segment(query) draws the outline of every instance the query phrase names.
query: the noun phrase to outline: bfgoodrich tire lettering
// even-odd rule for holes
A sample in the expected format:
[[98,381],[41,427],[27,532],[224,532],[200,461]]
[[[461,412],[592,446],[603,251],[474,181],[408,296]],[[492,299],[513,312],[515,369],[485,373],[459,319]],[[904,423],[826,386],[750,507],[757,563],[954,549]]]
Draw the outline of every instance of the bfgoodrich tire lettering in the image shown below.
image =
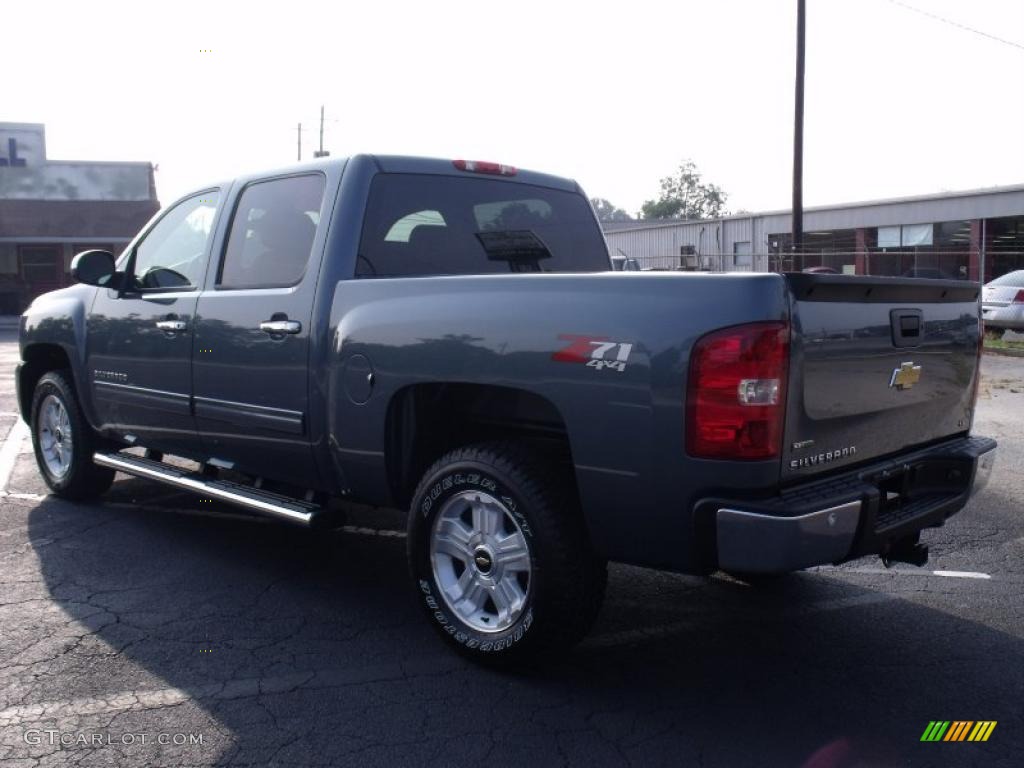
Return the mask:
[[[417,596],[431,624],[460,652],[480,661],[507,663],[563,650],[580,639],[590,628],[600,607],[606,580],[605,564],[592,554],[582,523],[569,468],[554,455],[533,453],[519,443],[489,443],[456,450],[439,459],[425,474],[415,494],[409,514],[408,558]],[[454,551],[447,542],[439,559],[437,537],[442,529],[459,541]],[[483,600],[475,600],[477,586],[488,591]],[[463,570],[452,569],[452,562],[463,562]]]
[[[70,373],[66,371],[53,371],[42,375],[35,388],[30,413],[30,425],[35,456],[44,481],[54,494],[63,498],[78,500],[93,498],[103,493],[111,486],[115,472],[111,469],[97,466],[92,459],[95,448],[95,437],[90,426],[83,416],[75,394]],[[53,446],[55,441],[66,444],[62,448]]]

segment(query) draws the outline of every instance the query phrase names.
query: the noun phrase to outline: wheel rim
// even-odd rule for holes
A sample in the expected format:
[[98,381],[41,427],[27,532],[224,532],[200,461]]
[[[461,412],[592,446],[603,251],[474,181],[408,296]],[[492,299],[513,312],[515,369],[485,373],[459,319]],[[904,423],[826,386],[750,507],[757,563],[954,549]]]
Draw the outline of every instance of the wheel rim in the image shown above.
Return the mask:
[[37,435],[42,455],[48,471],[56,478],[62,478],[70,469],[73,454],[72,433],[68,412],[63,402],[55,395],[47,395],[40,406],[37,428]]
[[484,492],[466,491],[455,495],[444,503],[435,519],[431,536],[430,553],[433,574],[443,599],[449,609],[474,630],[487,633],[503,631],[513,625],[524,611],[532,580],[532,561],[528,543],[515,518],[501,501]]

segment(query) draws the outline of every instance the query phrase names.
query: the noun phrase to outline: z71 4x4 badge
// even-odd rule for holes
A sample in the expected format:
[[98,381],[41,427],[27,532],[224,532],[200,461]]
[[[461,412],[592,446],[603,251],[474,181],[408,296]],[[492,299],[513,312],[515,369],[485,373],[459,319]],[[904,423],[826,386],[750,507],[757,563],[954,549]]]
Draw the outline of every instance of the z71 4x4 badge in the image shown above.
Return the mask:
[[558,362],[581,363],[598,370],[611,369],[621,372],[625,370],[633,345],[629,343],[609,341],[609,337],[567,334],[559,334],[558,339],[571,343],[554,353],[551,359]]

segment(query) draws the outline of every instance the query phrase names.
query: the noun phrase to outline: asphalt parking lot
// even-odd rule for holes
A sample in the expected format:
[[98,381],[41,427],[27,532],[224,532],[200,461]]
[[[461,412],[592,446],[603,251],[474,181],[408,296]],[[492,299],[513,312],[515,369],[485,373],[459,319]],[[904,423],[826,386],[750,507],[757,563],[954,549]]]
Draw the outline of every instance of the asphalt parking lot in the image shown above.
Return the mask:
[[[75,505],[46,497],[14,400],[12,373],[18,351],[13,330],[0,332],[0,550],[0,763],[13,766],[399,765],[873,766],[1021,766],[1024,752],[1024,359],[986,356],[976,431],[1001,441],[999,459],[989,488],[943,528],[925,533],[933,557],[925,570],[903,565],[886,571],[877,559],[812,570],[756,589],[727,579],[685,577],[614,565],[607,600],[594,633],[566,661],[516,676],[481,670],[448,653],[423,619],[408,590],[398,513],[358,511],[330,542],[150,483],[122,477],[99,504]],[[985,743],[920,742],[932,720],[998,721]]]

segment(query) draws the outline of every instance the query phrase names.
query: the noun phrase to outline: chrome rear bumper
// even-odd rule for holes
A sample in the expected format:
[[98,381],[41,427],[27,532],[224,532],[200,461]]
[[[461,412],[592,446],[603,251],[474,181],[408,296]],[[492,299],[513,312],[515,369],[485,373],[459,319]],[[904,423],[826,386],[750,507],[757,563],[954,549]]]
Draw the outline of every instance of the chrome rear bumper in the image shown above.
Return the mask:
[[782,572],[796,570],[813,565],[842,560],[851,549],[861,514],[862,502],[856,501],[794,517],[779,517],[733,509],[719,509],[717,513],[718,556],[720,568],[729,571],[762,572]]
[[[816,508],[786,509],[785,496],[766,502],[716,504],[714,514],[718,568],[728,571],[755,573],[781,573],[818,565],[836,563],[859,556],[886,551],[892,543],[916,534],[921,529],[942,524],[988,483],[994,465],[996,442],[983,438],[964,438],[950,445],[946,452],[942,445],[861,470],[852,477],[832,483],[838,491],[829,502],[830,484],[823,484]],[[937,493],[935,487],[936,477],[949,478],[949,486]],[[799,497],[801,488],[787,490],[789,494]],[[906,495],[892,491],[902,485]],[[915,487],[913,477],[922,478]],[[908,474],[905,484],[900,473]],[[836,498],[840,491],[846,498]]]

